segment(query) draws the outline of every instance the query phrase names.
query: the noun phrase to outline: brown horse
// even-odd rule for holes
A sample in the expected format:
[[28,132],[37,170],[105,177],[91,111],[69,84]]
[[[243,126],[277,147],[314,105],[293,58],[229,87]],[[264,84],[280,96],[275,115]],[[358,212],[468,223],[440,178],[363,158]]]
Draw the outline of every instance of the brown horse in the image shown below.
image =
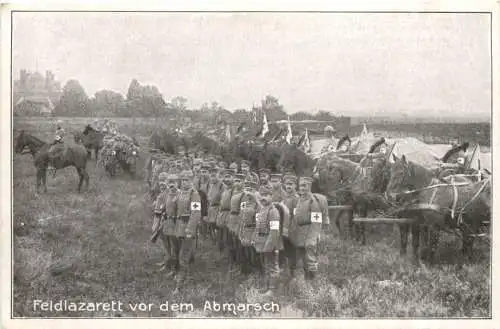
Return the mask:
[[104,133],[101,132],[94,129],[89,125],[87,125],[82,133],[75,134],[75,141],[82,144],[87,150],[88,156],[90,159],[91,155],[91,150],[94,150],[95,160],[98,161],[98,155],[100,150],[103,146]]
[[399,224],[401,240],[401,254],[406,254],[409,230],[411,226],[413,256],[415,260],[419,261],[420,233],[424,233],[425,241],[428,245],[428,252],[425,258],[430,262],[434,262],[435,251],[440,231],[444,230],[459,231],[462,238],[462,251],[464,256],[470,257],[473,243],[472,236],[478,234],[483,222],[489,222],[491,214],[491,185],[490,178],[479,182],[465,182],[452,184],[436,179],[433,171],[408,161],[404,156],[400,159],[395,159],[395,163],[391,167],[390,178],[386,194],[391,201],[395,201],[397,205],[404,210],[398,212],[398,216],[415,219],[412,224]]
[[349,220],[349,230],[351,235],[357,240],[361,240],[362,244],[366,244],[365,227],[363,223],[357,224],[352,223],[353,214],[356,213],[361,217],[367,217],[370,211],[386,209],[388,205],[383,197],[389,178],[390,173],[388,156],[384,154],[370,154],[366,156],[358,163],[345,159],[337,157],[331,157],[325,162],[318,163],[318,175],[319,189],[325,193],[331,201],[333,205],[349,205],[353,208],[350,210],[341,210],[337,211],[334,220],[340,231],[340,219],[346,212]]
[[349,230],[351,235],[365,244],[366,240],[364,229],[364,224],[354,224],[352,220],[354,211],[362,217],[366,217],[369,211],[385,207],[387,202],[382,197],[389,179],[388,155],[382,154],[373,154],[365,155],[359,163],[339,157],[333,152],[317,161],[310,158],[298,148],[291,145],[283,148],[279,166],[282,171],[292,171],[299,175],[310,175],[314,173],[313,192],[322,194],[328,197],[330,205],[348,205],[352,206],[351,210],[337,210],[333,219],[340,231],[340,218],[347,213],[349,220]]
[[76,169],[80,179],[79,178],[78,192],[81,192],[81,188],[84,180],[86,183],[86,187],[88,190],[89,180],[89,176],[86,169],[87,161],[87,151],[82,145],[67,146],[67,151],[64,157],[61,155],[52,155],[49,151],[51,145],[24,131],[21,131],[17,138],[15,149],[16,153],[22,153],[26,146],[28,147],[34,159],[34,163],[37,169],[36,182],[37,192],[43,183],[44,192],[47,192],[46,181],[47,169],[50,162],[56,169],[61,169],[70,166],[74,166]]

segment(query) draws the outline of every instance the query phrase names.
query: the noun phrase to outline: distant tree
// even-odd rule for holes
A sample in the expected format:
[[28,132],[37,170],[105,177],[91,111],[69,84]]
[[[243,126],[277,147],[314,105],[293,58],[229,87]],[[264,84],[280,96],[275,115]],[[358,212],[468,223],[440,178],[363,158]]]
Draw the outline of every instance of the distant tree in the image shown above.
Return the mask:
[[135,79],[133,79],[130,84],[128,89],[125,109],[123,112],[128,116],[147,116],[160,117],[167,114],[166,104],[161,94],[156,86],[152,85],[142,85]]
[[261,101],[261,108],[266,114],[268,120],[271,121],[276,121],[286,119],[288,115],[287,114],[284,110],[284,106],[280,104],[278,98],[275,97],[271,95],[267,95],[264,100]]
[[205,102],[201,105],[200,110],[203,111],[210,111],[211,109],[208,103],[206,102]]
[[100,90],[95,93],[92,102],[92,111],[94,115],[103,116],[122,116],[126,115],[125,106],[125,100],[123,95],[119,93],[109,90]]
[[141,96],[141,87],[139,83],[136,79],[133,79],[130,84],[128,90],[127,95],[127,99],[130,100],[131,100],[142,97]]
[[310,120],[314,119],[314,115],[311,114],[306,112],[301,111],[295,113],[290,116],[290,119],[295,121]]
[[335,120],[335,118],[330,112],[322,110],[321,110],[314,116],[316,120],[325,121],[330,121]]
[[62,95],[59,103],[54,110],[55,115],[68,116],[89,116],[91,113],[89,98],[84,89],[77,80],[69,80],[64,86]]
[[187,110],[188,99],[182,96],[177,96],[173,98],[172,99],[170,102],[171,106],[181,111],[186,110]]

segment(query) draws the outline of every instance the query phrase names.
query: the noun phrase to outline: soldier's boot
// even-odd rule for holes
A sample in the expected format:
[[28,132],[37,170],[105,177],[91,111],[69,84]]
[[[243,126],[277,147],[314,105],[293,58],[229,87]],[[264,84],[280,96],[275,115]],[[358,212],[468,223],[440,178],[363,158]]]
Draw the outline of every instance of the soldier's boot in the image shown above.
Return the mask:
[[304,273],[305,279],[309,281],[313,281],[314,280],[316,276],[316,272],[307,270],[305,270]]
[[164,261],[159,262],[155,264],[156,266],[160,267],[160,271],[164,271],[171,268],[172,264],[172,260],[165,256],[163,260]]
[[217,230],[215,226],[213,224],[211,227],[211,236],[213,245],[216,245],[217,243]]
[[269,281],[267,277],[263,276],[260,280],[260,286],[259,293],[264,294],[266,294],[267,293],[269,289],[268,290],[269,285]]
[[170,270],[164,277],[165,279],[173,277],[176,277],[178,273],[179,269],[178,261],[176,260],[171,260],[171,263]]
[[278,286],[278,278],[274,277],[270,277],[267,281],[268,282],[267,286],[267,290],[264,294],[265,297],[272,297],[276,293]]
[[175,281],[176,284],[174,289],[173,294],[176,295],[182,292],[183,288],[184,281],[185,277],[185,273],[182,269],[178,274]]

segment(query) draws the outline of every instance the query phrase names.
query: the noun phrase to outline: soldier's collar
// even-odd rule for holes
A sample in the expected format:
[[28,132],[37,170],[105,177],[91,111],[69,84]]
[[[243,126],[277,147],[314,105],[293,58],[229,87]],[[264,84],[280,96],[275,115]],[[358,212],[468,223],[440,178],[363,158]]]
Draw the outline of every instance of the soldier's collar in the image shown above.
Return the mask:
[[298,196],[302,199],[308,199],[312,197],[312,192],[308,192],[306,193]]

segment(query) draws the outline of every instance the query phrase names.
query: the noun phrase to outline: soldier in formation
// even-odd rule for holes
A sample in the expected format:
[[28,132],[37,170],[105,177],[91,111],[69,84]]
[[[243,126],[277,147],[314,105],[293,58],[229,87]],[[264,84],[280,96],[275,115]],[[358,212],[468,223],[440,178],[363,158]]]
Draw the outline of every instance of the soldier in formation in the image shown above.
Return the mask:
[[[263,294],[271,296],[277,289],[281,272],[289,270],[292,278],[296,277],[297,264],[302,261],[304,269],[304,275],[307,280],[313,280],[318,270],[318,244],[322,230],[328,227],[329,222],[327,202],[323,195],[311,193],[312,177],[298,177],[291,173],[280,174],[271,172],[264,168],[259,171],[259,175],[252,172],[248,162],[234,163],[221,163],[212,158],[194,159],[190,165],[181,157],[171,157],[161,163],[157,180],[158,189],[153,206],[155,217],[152,240],[161,239],[164,251],[164,260],[159,264],[167,277],[173,277],[176,284],[175,292],[179,292],[185,285],[191,275],[191,267],[197,243],[197,230],[203,221],[204,229],[202,236],[213,244],[217,245],[220,252],[227,256],[229,273],[241,272],[242,274],[261,273]],[[202,215],[202,203],[206,203],[206,217]],[[206,192],[206,201],[200,196]]]

